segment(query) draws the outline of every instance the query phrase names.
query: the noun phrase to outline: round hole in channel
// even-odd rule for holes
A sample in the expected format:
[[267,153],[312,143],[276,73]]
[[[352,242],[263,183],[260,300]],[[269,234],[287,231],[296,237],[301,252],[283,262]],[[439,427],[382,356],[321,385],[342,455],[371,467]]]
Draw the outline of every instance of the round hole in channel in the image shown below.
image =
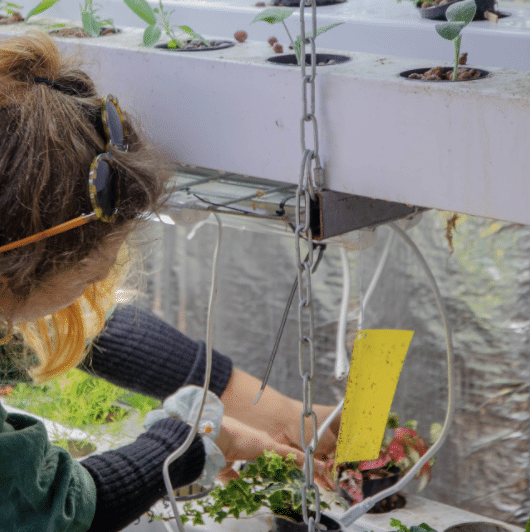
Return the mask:
[[[300,2],[297,0],[274,0],[274,5],[278,6],[291,7],[300,7]],[[316,5],[318,6],[333,5],[345,2],[347,0],[316,0]]]
[[[316,56],[317,66],[330,66],[347,62],[351,60],[351,57],[338,54],[317,53]],[[289,66],[298,66],[297,58],[295,54],[287,54],[285,55],[280,55],[267,58],[267,61],[275,64]],[[306,65],[311,65],[311,55],[306,53]]]
[[455,525],[445,530],[444,532],[510,532],[508,528],[498,524],[489,522],[468,522]]
[[187,52],[210,51],[218,50],[233,47],[235,44],[235,42],[228,40],[208,40],[209,47],[205,46],[202,42],[198,41],[190,41],[186,42],[185,46],[181,48],[169,48],[167,43],[163,44],[159,44],[154,47],[174,52]]
[[[433,80],[412,78],[408,77],[412,74],[417,74],[421,75],[431,69],[431,67],[426,67],[424,68],[412,69],[399,73],[399,76],[408,80],[413,81],[417,81],[429,83],[442,83],[446,82],[450,83],[454,82],[451,80],[444,79],[438,80]],[[470,66],[461,65],[460,68],[464,68],[476,70],[480,74],[477,78],[455,80],[458,82],[471,81],[475,81],[486,78],[491,74],[489,71],[478,68],[474,68]],[[453,67],[443,67],[444,74],[453,70]]]

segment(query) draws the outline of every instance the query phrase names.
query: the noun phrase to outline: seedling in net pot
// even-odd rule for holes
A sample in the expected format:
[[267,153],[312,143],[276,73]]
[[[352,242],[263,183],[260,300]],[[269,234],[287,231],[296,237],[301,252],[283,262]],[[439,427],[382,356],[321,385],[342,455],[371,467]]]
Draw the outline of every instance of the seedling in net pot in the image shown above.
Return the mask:
[[448,8],[446,12],[446,17],[448,22],[436,25],[435,28],[438,34],[445,39],[454,42],[455,58],[452,80],[454,81],[457,79],[461,41],[461,32],[474,18],[476,11],[476,7],[475,0],[466,0],[456,3]]
[[[301,61],[301,37],[299,34],[294,42],[285,22],[285,19],[289,17],[296,10],[292,9],[288,9],[281,7],[283,8],[270,8],[263,11],[255,17],[251,23],[259,21],[263,21],[269,24],[275,24],[281,22],[286,30],[291,46],[295,52],[298,64],[300,65]],[[318,28],[316,32],[315,38],[319,35],[343,23],[336,23]],[[312,38],[312,33],[310,32],[306,35],[306,39]]]
[[93,4],[93,0],[85,0],[84,5],[81,5],[81,18],[83,27],[88,34],[92,37],[99,37],[103,28],[106,27],[110,27],[115,31],[113,20],[109,19],[102,20],[97,14],[101,6],[97,4]]
[[[137,15],[145,21],[148,25],[143,35],[143,46],[149,47],[154,45],[158,42],[163,30],[169,38],[168,48],[173,49],[177,49],[184,48],[188,40],[181,39],[175,34],[173,25],[171,26],[170,19],[175,10],[169,12],[164,10],[161,0],[159,0],[159,7],[154,9],[148,4],[146,0],[124,0],[127,6],[131,8]],[[200,35],[196,33],[188,26],[177,26],[182,32],[198,40],[208,47],[211,45]]]

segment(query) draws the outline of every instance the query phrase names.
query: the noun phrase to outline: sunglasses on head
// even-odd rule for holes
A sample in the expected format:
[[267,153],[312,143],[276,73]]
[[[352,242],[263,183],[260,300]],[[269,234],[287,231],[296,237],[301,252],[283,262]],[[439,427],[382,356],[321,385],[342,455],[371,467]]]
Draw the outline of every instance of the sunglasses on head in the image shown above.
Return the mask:
[[115,97],[109,94],[101,102],[101,115],[105,134],[107,142],[105,152],[95,157],[91,164],[88,179],[89,196],[92,204],[93,212],[88,214],[83,214],[76,218],[14,242],[0,246],[0,253],[21,247],[67,231],[85,224],[93,220],[100,220],[108,223],[113,222],[116,218],[120,200],[120,183],[112,158],[113,149],[124,152],[128,150],[126,129],[123,114]]

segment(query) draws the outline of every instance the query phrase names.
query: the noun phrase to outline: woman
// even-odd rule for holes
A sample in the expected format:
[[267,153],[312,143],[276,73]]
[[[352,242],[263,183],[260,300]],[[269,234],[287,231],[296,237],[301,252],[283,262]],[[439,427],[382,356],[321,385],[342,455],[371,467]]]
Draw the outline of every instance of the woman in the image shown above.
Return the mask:
[[[184,384],[203,384],[204,344],[192,341],[149,314],[127,306],[115,309],[116,291],[125,276],[128,259],[126,239],[147,215],[160,207],[169,175],[157,152],[139,137],[129,117],[123,114],[115,97],[100,98],[91,79],[69,60],[63,57],[45,34],[36,33],[0,42],[0,206],[3,212],[0,239],[0,318],[4,324],[3,353],[13,352],[13,345],[24,346],[14,358],[0,360],[9,377],[28,375],[36,384],[51,379],[77,366],[130,389],[164,399]],[[43,426],[27,415],[8,415],[0,405],[0,529],[5,531],[100,532],[119,530],[134,520],[165,494],[161,468],[165,458],[183,442],[190,429],[186,422],[170,417],[156,421],[133,444],[76,462],[65,451],[49,443]],[[230,360],[216,352],[210,389],[221,397],[225,410],[221,432],[215,442],[228,461],[253,459],[265,449],[273,449],[281,454],[294,453],[299,463],[303,462],[298,432],[300,404],[268,388],[257,407],[250,406],[260,384],[253,377],[232,368]],[[169,468],[175,488],[197,480],[209,458],[204,440],[197,434],[187,452]],[[337,423],[320,442],[319,451],[324,455],[334,447]],[[321,421],[332,408],[316,406]],[[226,467],[224,478],[237,474]],[[324,465],[318,461],[316,471],[323,471]]]

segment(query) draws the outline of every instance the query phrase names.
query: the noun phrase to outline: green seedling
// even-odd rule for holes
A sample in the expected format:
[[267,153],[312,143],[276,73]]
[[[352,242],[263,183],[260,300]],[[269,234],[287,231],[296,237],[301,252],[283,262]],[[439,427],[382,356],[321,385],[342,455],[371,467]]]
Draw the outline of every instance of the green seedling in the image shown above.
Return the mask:
[[102,20],[97,14],[101,6],[97,4],[93,4],[93,0],[85,0],[84,4],[80,5],[82,25],[86,32],[92,37],[99,37],[101,33],[101,29],[105,26],[111,26],[114,30],[114,24],[112,19],[108,19]]
[[10,17],[14,14],[23,7],[14,3],[2,0],[0,0],[0,16],[3,16]]
[[425,523],[422,523],[416,526],[406,527],[399,519],[392,518],[390,521],[390,526],[398,529],[398,532],[435,532],[437,531]]
[[[258,21],[263,21],[271,24],[282,23],[287,33],[290,43],[296,54],[298,66],[301,64],[301,37],[299,34],[294,41],[284,21],[295,11],[294,9],[278,8],[270,8],[263,11],[252,20],[251,24]],[[318,28],[315,35],[315,38],[325,32],[343,23],[336,23]],[[313,37],[312,33],[310,31],[306,36],[306,43]]]
[[12,406],[26,410],[32,413],[74,428],[82,428],[100,425],[111,420],[115,421],[123,418],[125,411],[116,406],[117,402],[128,404],[139,412],[142,417],[149,411],[158,406],[160,402],[148,397],[127,391],[103,380],[91,376],[79,370],[75,369],[55,380],[47,382],[39,386],[34,386],[30,384],[18,384],[6,400]]
[[464,27],[468,25],[474,18],[476,11],[476,5],[475,0],[463,0],[465,1],[455,3],[446,10],[446,17],[448,22],[436,25],[435,28],[438,34],[443,38],[447,40],[453,41],[455,52],[455,61],[452,80],[455,81],[457,77],[459,62],[461,39],[461,33]]
[[51,7],[60,0],[43,0],[36,6],[31,10],[25,18],[26,22],[30,19],[29,18],[33,16],[41,13],[45,11]]
[[[124,0],[127,6],[134,11],[136,15],[143,19],[148,25],[143,35],[143,46],[150,47],[155,45],[158,42],[163,30],[169,38],[168,48],[173,49],[179,49],[185,47],[185,42],[175,34],[174,29],[170,22],[170,19],[175,10],[169,12],[164,10],[161,0],[159,0],[159,7],[153,9],[146,0]],[[188,26],[177,26],[183,33],[201,41],[204,45],[209,47],[209,43],[200,35],[195,32]]]

